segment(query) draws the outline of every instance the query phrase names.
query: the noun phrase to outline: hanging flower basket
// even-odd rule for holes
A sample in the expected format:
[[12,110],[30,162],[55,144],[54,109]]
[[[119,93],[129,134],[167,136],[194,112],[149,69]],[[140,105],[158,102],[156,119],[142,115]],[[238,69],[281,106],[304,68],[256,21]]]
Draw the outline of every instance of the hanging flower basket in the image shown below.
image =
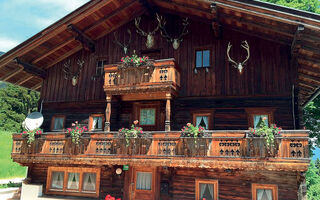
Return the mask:
[[135,120],[130,129],[126,128],[123,128],[119,130],[117,135],[116,138],[116,145],[120,151],[120,154],[130,155],[137,154],[146,154],[152,142],[152,139],[149,133],[145,133],[142,128],[137,126],[139,120]]
[[265,121],[266,119],[264,118],[259,125],[259,127],[255,129],[249,127],[249,131],[246,136],[248,139],[248,150],[250,154],[249,155],[253,157],[275,157],[278,151],[279,147],[279,142],[277,138],[277,137],[280,133],[282,129],[274,124],[271,124],[271,126],[266,125]]

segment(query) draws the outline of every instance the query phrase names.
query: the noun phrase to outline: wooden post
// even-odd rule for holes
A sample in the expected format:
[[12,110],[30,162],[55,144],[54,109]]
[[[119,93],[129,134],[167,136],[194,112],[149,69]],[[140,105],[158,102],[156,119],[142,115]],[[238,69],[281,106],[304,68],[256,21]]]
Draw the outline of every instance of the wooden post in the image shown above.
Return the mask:
[[166,114],[165,127],[165,131],[170,131],[171,129],[170,125],[171,121],[170,123],[171,107],[171,94],[169,93],[167,94],[166,95]]
[[106,132],[110,132],[110,126],[111,110],[111,101],[112,97],[111,95],[107,95],[106,98],[107,104],[105,113],[106,115],[106,119],[104,131]]

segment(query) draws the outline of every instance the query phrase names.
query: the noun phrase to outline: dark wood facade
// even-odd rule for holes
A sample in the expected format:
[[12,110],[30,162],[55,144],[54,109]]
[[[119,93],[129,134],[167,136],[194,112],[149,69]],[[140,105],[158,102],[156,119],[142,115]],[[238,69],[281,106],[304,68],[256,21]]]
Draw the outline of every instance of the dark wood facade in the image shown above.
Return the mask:
[[[309,164],[308,143],[308,131],[302,130],[301,109],[316,93],[319,83],[318,62],[319,58],[320,17],[297,11],[255,2],[218,0],[214,3],[207,1],[158,0],[106,0],[102,1],[92,1],[58,22],[50,30],[46,30],[22,47],[13,50],[0,59],[0,77],[23,86],[40,90],[45,121],[42,127],[46,132],[53,131],[53,118],[63,118],[63,129],[52,133],[46,133],[28,147],[25,139],[15,134],[12,156],[14,161],[29,167],[28,176],[32,183],[44,184],[44,193],[79,196],[88,196],[103,199],[107,193],[126,199],[198,199],[200,182],[214,185],[215,199],[256,199],[256,188],[273,188],[273,199],[297,199],[304,182],[304,174]],[[140,16],[142,29],[151,31],[156,25],[155,11],[167,20],[166,29],[173,35],[180,35],[182,18],[189,17],[188,32],[177,50],[157,31],[155,35],[155,46],[149,50],[145,45],[146,39],[137,33],[134,18]],[[129,47],[129,56],[135,51],[140,56],[150,56],[154,61],[155,68],[146,77],[132,73],[125,75],[116,66],[125,53],[115,42],[115,34],[119,41],[129,41],[128,29],[131,33],[132,42]],[[286,130],[280,133],[274,151],[268,152],[248,137],[246,130],[254,125],[253,114],[268,116],[268,124],[274,123]],[[68,190],[67,186],[53,190],[49,184],[57,166],[66,174],[73,170],[79,174],[80,180],[84,180],[86,169],[92,169],[96,174],[99,187],[94,188],[98,191]],[[155,124],[142,127],[151,134],[147,142],[141,143],[137,140],[131,140],[132,147],[127,147],[115,137],[120,128],[130,126],[134,120],[139,119],[141,108],[155,108]],[[188,148],[189,140],[180,137],[180,129],[189,122],[195,123],[197,115],[208,115],[208,138],[198,141],[202,149],[195,153]],[[102,116],[104,130],[90,131],[81,137],[81,145],[75,146],[62,132],[77,120],[83,125],[92,126],[92,116]],[[241,45],[242,41],[247,41],[250,47],[250,57],[241,74],[228,60],[227,53],[228,42],[232,44],[230,55],[235,61],[243,61],[247,55]],[[75,87],[65,78],[64,65],[70,60],[71,72],[77,72],[79,59],[85,62]],[[196,54],[197,50],[210,50],[210,66],[206,68],[196,68]],[[137,172],[152,173],[151,189],[137,189]],[[15,75],[39,67],[33,84],[28,77],[25,82],[17,79]],[[22,60],[16,72],[9,73],[14,64],[10,60],[13,55]],[[164,81],[157,76],[164,69],[173,76]],[[97,74],[97,65],[102,63],[105,74]],[[127,165],[130,169],[117,175],[116,170]],[[121,75],[122,80],[114,80]]]

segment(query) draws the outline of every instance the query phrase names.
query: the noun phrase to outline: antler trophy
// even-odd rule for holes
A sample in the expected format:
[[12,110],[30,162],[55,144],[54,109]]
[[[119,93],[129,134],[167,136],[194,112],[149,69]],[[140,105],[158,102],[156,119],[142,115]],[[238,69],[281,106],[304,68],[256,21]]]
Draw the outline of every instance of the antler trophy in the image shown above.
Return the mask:
[[135,20],[135,25],[137,29],[137,33],[144,37],[147,37],[146,46],[148,48],[152,48],[154,45],[154,34],[158,31],[160,27],[160,23],[158,21],[158,24],[156,28],[152,31],[147,33],[144,31],[139,27],[141,19],[141,17],[137,17]]
[[172,43],[174,49],[177,50],[179,48],[180,44],[183,40],[183,36],[188,34],[190,32],[187,29],[188,24],[189,26],[188,18],[183,19],[182,23],[183,27],[181,34],[176,38],[170,37],[170,36],[167,32],[165,28],[166,22],[166,21],[161,18],[163,17],[159,17],[157,14],[157,19],[160,25],[161,33],[162,36],[168,40],[168,42]]
[[128,51],[128,47],[130,46],[131,42],[131,31],[128,29],[127,31],[129,35],[129,41],[127,43],[123,43],[122,45],[122,43],[118,41],[116,34],[116,32],[114,32],[114,39],[115,37],[114,43],[118,44],[123,50],[125,54],[126,55]]
[[232,63],[234,67],[238,69],[241,75],[244,66],[247,62],[250,57],[250,48],[247,41],[242,41],[241,47],[242,47],[247,51],[247,55],[246,59],[242,62],[240,62],[238,63],[231,59],[229,53],[232,46],[230,42],[229,41],[227,51],[228,61]]
[[70,69],[71,63],[69,59],[64,65],[64,69],[63,70],[65,73],[65,78],[66,80],[70,80],[71,78],[72,82],[72,85],[75,86],[77,84],[78,78],[82,70],[84,63],[83,59],[81,62],[78,58],[77,63],[78,67],[79,65],[78,71],[73,74]]

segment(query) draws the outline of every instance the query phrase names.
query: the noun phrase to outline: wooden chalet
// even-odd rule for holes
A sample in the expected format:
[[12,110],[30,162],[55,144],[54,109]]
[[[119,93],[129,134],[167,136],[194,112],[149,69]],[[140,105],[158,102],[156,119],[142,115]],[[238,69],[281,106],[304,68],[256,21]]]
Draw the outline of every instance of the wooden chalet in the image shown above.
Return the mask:
[[[177,200],[198,199],[215,200],[219,199],[238,200],[288,200],[305,199],[305,176],[310,160],[308,152],[308,131],[303,129],[301,110],[307,103],[318,95],[320,83],[320,16],[315,14],[252,0],[92,0],[0,57],[0,80],[41,92],[44,120],[42,128],[46,131],[29,146],[20,134],[13,134],[12,160],[24,166],[28,166],[28,180],[30,184],[42,185],[43,195],[73,196],[104,199],[107,194],[125,199],[147,200],[173,199]],[[255,127],[263,117],[268,124],[276,124],[284,129],[275,139],[277,143],[271,152],[266,150],[264,138],[248,137],[248,127]],[[139,126],[150,135],[148,139],[132,138],[126,141],[118,136],[118,130],[123,127],[128,128],[134,120],[139,120]],[[147,56],[154,60],[151,66],[122,69],[120,61],[126,55],[131,56],[134,52],[139,56]],[[198,139],[181,137],[181,130],[188,122],[205,127],[206,136]],[[90,129],[81,136],[79,144],[74,144],[65,131],[76,121]]]

